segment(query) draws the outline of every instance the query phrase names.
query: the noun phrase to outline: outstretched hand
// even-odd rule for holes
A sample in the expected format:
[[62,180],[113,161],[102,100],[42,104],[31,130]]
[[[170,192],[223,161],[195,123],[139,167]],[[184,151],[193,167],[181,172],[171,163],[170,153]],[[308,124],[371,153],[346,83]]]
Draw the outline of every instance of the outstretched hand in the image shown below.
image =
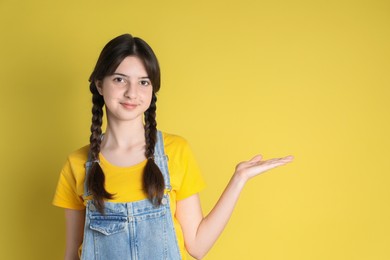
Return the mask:
[[289,163],[293,160],[293,156],[264,160],[260,154],[248,161],[242,162],[237,165],[235,172],[216,204],[207,216],[203,218],[198,194],[193,195],[185,199],[177,201],[176,216],[179,221],[182,228],[187,249],[191,255],[200,260],[210,249],[222,232],[226,225],[233,211],[240,194],[245,185],[246,181],[253,177],[273,168]]
[[280,158],[275,158],[267,160],[261,160],[263,159],[262,155],[257,155],[250,160],[239,163],[236,167],[236,169],[234,174],[240,177],[241,177],[246,181],[253,177],[258,175],[264,172],[282,165],[284,165],[288,163],[293,161],[294,157],[292,156],[288,156]]

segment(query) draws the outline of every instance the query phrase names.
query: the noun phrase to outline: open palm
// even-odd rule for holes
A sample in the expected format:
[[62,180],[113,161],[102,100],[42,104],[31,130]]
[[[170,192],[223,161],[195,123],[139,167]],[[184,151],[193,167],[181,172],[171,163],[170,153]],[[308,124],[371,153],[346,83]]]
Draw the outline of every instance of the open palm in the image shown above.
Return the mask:
[[280,166],[284,165],[292,161],[295,158],[292,156],[288,156],[280,158],[275,158],[267,160],[261,160],[263,159],[262,155],[258,155],[254,157],[251,160],[242,162],[237,165],[236,168],[235,174],[241,175],[243,177],[248,180],[249,179],[264,172],[277,167]]

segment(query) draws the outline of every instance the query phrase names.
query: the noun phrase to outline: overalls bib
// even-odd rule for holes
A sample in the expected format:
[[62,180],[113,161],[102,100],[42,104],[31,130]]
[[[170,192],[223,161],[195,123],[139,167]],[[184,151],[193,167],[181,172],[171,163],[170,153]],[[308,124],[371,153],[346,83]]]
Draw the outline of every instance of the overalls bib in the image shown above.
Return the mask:
[[[173,217],[171,213],[169,195],[165,194],[162,200],[162,206],[155,206],[147,199],[139,201],[126,203],[121,203],[105,202],[105,214],[103,215],[96,210],[92,200],[87,200],[83,244],[82,249],[81,260],[158,260],[162,259],[171,260],[179,260],[181,258],[173,222]],[[167,157],[165,154],[162,134],[158,130],[154,156],[155,162],[163,174],[165,187],[168,192],[171,190],[170,180],[167,163]],[[86,164],[86,174],[88,175],[92,163],[89,158]],[[91,195],[85,181],[84,188],[84,197]]]

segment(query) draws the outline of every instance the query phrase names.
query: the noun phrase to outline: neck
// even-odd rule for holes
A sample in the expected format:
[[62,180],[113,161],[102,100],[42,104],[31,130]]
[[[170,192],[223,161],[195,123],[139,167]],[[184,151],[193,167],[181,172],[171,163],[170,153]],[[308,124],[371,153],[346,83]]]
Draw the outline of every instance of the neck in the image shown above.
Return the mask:
[[106,131],[102,143],[102,147],[130,148],[141,143],[144,144],[145,142],[145,132],[143,123],[139,121],[117,122],[112,122],[108,121]]

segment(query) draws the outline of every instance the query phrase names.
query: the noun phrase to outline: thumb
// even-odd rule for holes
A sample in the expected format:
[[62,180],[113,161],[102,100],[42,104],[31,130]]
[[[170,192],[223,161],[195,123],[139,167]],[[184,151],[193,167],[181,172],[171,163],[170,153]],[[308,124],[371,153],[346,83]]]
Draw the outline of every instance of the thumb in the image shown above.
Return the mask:
[[254,163],[256,163],[262,160],[263,156],[261,155],[257,155],[253,157],[249,162]]

